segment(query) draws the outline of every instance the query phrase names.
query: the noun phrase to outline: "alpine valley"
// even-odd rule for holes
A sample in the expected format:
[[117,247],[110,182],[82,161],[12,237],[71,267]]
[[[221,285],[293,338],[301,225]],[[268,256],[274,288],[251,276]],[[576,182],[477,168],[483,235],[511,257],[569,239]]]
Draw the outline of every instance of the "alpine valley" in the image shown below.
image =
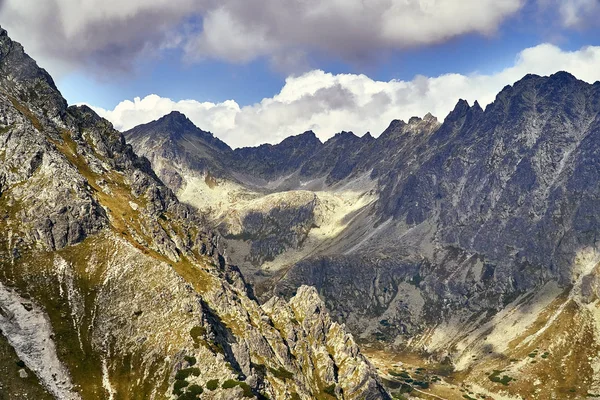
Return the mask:
[[202,215],[178,201],[173,192],[160,181],[145,158],[138,157],[119,132],[87,107],[68,107],[49,75],[24,53],[22,46],[12,40],[0,29],[0,325],[0,398],[5,399],[280,399],[389,399],[372,364],[364,357],[350,334],[328,314],[314,287],[300,286],[291,300],[275,297],[260,305],[237,268],[229,264],[221,254],[220,238],[212,233]]
[[221,235],[224,255],[244,273],[262,302],[274,295],[290,300],[303,284],[315,287],[334,320],[346,324],[394,394],[427,398],[462,399],[574,399],[600,397],[600,282],[598,277],[600,217],[600,82],[591,85],[562,72],[548,77],[529,75],[502,90],[486,109],[460,100],[442,123],[430,114],[405,121],[393,121],[379,137],[342,132],[322,144],[312,131],[288,138],[279,144],[233,149],[177,112],[123,133],[136,152],[148,158],[159,177],[183,201],[201,212],[210,227]]
[[580,399],[600,397],[600,100],[600,82],[590,85],[563,71],[548,77],[529,75],[502,90],[487,108],[461,100],[442,123],[430,114],[392,123],[379,137],[342,132],[323,143],[310,131],[272,145],[233,149],[177,111],[121,134],[86,106],[68,106],[51,78],[0,28],[0,399],[335,399]]

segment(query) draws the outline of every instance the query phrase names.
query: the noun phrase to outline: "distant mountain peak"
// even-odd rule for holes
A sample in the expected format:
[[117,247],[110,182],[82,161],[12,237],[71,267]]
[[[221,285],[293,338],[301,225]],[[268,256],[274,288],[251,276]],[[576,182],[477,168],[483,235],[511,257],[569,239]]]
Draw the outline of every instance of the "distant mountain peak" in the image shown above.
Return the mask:
[[436,122],[438,121],[437,117],[436,117],[429,112],[423,117],[424,122],[425,121],[430,122]]
[[474,108],[482,111],[482,108],[477,100],[476,100],[473,105],[472,108]]
[[299,137],[312,139],[313,138],[314,138],[318,140],[318,138],[314,131],[312,130],[308,130],[304,132],[301,134],[295,136]]
[[170,138],[175,138],[185,134],[191,134],[211,140],[218,140],[211,132],[205,131],[197,126],[182,112],[174,110],[160,118],[151,122],[137,126],[129,131],[125,132],[126,136],[131,132],[137,132],[141,131],[154,133],[167,134]]
[[171,111],[170,113],[165,115],[154,122],[161,124],[178,124],[189,128],[193,127],[194,128],[199,129],[186,115],[178,111]]
[[347,143],[354,142],[358,140],[360,140],[360,138],[352,132],[346,131],[342,131],[337,133],[332,137],[325,142],[326,146],[327,144],[331,145],[333,143],[337,144],[342,143]]
[[274,145],[268,145],[274,147],[299,146],[320,146],[322,143],[317,136],[311,129],[300,134],[287,137],[279,143]]
[[421,118],[417,116],[414,116],[410,118],[408,124],[411,125],[421,122],[422,120]]
[[195,142],[191,148],[195,151],[204,147],[209,153],[213,152],[227,152],[232,151],[230,147],[210,132],[202,130],[198,127],[183,113],[175,110],[154,121],[136,127],[123,133],[129,143],[135,144],[139,142],[149,140],[156,143],[162,142],[166,139],[174,143],[178,143],[183,148],[190,146],[190,141]]
[[180,111],[174,110],[167,114],[162,118],[166,117],[179,118],[181,118],[188,119],[186,115]]
[[512,85],[506,85],[503,89],[498,95],[505,95],[508,93],[510,94],[512,89],[523,88],[528,88],[532,86],[543,82],[549,84],[571,84],[577,82],[582,82],[570,73],[565,71],[559,71],[555,73],[548,76],[542,76],[534,74],[528,74],[516,82]]
[[365,140],[366,141],[370,141],[375,140],[375,139],[370,132],[366,132],[362,137],[361,139]]
[[450,112],[446,118],[446,121],[450,121],[457,120],[465,116],[471,107],[467,101],[463,99],[459,99],[453,110]]
[[400,128],[405,125],[406,125],[406,122],[402,120],[396,119],[394,120],[392,120],[390,124],[386,130],[395,130]]
[[566,71],[559,71],[555,73],[549,76],[551,77],[549,78],[566,80],[571,80],[575,81],[578,80],[575,76],[570,73]]
[[0,82],[4,87],[4,91],[13,92],[12,97],[21,98],[23,93],[37,93],[31,99],[27,97],[31,104],[38,108],[46,110],[47,114],[52,117],[63,115],[67,107],[67,103],[60,93],[51,76],[42,68],[38,66],[37,62],[28,55],[21,44],[12,40],[6,31],[0,27]]

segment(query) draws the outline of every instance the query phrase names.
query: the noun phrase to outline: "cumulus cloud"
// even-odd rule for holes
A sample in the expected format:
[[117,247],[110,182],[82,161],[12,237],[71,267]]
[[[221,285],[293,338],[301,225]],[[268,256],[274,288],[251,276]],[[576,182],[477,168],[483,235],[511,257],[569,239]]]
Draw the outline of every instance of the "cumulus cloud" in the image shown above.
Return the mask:
[[301,56],[315,51],[350,60],[369,60],[382,51],[440,42],[468,33],[492,34],[503,20],[517,12],[527,0],[219,0],[4,0],[0,10],[0,20],[16,39],[22,42],[30,52],[54,73],[85,65],[105,70],[127,69],[140,54],[159,53],[165,47],[180,47],[188,60],[218,59],[233,62],[243,63],[266,56],[276,65],[290,65],[290,59],[302,64]]
[[13,38],[21,42],[29,53],[53,73],[59,75],[77,67],[93,68],[99,71],[109,71],[128,70],[135,58],[144,53],[155,53],[166,47],[179,44],[181,32],[176,28],[183,18],[203,10],[192,0],[16,0],[5,0],[0,6],[0,20]]
[[529,73],[548,75],[561,70],[569,71],[580,79],[592,83],[600,79],[600,46],[582,48],[578,51],[568,52],[548,43],[522,50],[518,55],[513,65],[493,74],[447,74],[435,77],[416,76],[412,81],[393,80],[386,82],[374,80],[364,75],[344,74],[332,74],[317,70],[288,78],[279,93],[258,103],[242,107],[232,100],[221,103],[204,103],[193,100],[174,101],[154,95],[120,103],[114,110],[95,108],[98,113],[112,122],[119,129],[125,130],[142,123],[150,122],[174,110],[182,111],[200,128],[211,131],[233,147],[249,146],[267,142],[276,143],[289,136],[311,129],[324,141],[341,130],[353,131],[360,135],[370,130],[375,137],[381,133],[393,119],[406,119],[430,112],[443,119],[461,97],[472,103],[477,99],[483,107],[493,101],[497,93],[506,85],[513,83]]
[[355,0],[261,0],[257,2],[245,0],[227,0],[218,8],[209,10],[205,15],[203,32],[188,42],[186,49],[189,56],[194,58],[215,57],[231,61],[247,61],[259,55],[279,56],[288,52],[310,48],[351,60],[371,57],[379,51],[440,42],[459,35],[474,32],[491,35],[503,20],[516,12],[522,7],[524,0],[463,0],[459,2],[452,0],[375,0],[371,1]]
[[574,28],[580,27],[590,23],[598,23],[598,19],[600,15],[600,1],[596,0],[552,0],[553,5],[558,7],[562,20],[563,25],[567,27]]

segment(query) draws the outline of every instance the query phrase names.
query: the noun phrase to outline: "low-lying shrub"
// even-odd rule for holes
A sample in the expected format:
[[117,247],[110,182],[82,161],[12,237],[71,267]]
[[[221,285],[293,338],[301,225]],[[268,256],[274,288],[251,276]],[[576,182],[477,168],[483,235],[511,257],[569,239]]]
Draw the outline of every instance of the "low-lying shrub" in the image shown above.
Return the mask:
[[219,384],[219,381],[216,379],[212,379],[214,380],[209,380],[206,384],[206,388],[211,391],[213,391],[217,389]]

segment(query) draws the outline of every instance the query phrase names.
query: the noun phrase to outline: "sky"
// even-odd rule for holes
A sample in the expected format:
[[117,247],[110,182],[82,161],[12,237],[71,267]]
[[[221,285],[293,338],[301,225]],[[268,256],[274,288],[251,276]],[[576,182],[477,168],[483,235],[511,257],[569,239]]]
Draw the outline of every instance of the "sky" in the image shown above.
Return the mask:
[[286,137],[312,129],[323,142],[341,130],[377,136],[395,119],[405,120],[431,112],[442,121],[460,98],[487,106],[504,86],[512,84],[528,73],[548,75],[563,69],[590,83],[600,80],[600,0],[125,0],[0,0],[0,23],[53,77],[69,104],[88,104],[122,131],[156,119],[174,110],[184,112],[196,125],[236,147],[280,142]]

